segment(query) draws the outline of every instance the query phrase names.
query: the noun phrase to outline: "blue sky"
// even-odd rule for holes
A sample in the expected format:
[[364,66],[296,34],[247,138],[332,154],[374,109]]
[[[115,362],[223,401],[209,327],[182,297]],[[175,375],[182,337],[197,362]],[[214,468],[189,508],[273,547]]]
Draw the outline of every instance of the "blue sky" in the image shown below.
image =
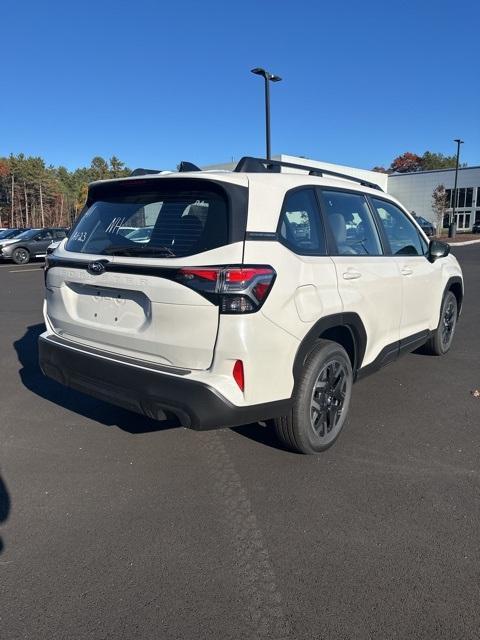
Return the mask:
[[285,79],[272,87],[272,152],[294,154],[367,168],[388,162],[402,151],[454,153],[453,137],[464,138],[463,159],[471,165],[480,163],[480,4],[474,0],[401,2],[295,0],[185,1],[176,3],[159,0],[35,1],[4,0],[2,7],[2,96],[0,100],[0,156],[18,152],[42,156],[50,163],[71,168],[88,164],[93,155],[118,156],[132,166],[170,168],[183,159],[204,164],[264,153],[263,81],[248,71],[261,65]]

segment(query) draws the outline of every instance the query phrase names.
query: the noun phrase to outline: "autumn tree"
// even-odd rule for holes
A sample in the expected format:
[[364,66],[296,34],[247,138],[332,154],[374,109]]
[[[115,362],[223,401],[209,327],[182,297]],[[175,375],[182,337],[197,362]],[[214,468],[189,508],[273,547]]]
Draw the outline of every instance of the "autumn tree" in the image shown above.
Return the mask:
[[[406,152],[394,159],[386,173],[398,173],[413,172],[442,169],[454,168],[456,164],[456,155],[447,156],[441,153],[433,152],[426,150],[422,156],[416,154],[411,152]],[[376,167],[372,170],[382,172],[383,167]],[[463,167],[468,166],[464,163],[460,165]]]
[[398,173],[415,172],[422,170],[422,161],[421,157],[414,153],[410,152],[406,152],[401,155],[395,158],[392,162],[390,166],[390,171],[394,173]]
[[432,208],[434,215],[434,220],[437,232],[437,236],[441,234],[446,213],[449,204],[447,195],[446,190],[443,184],[439,184],[434,190],[432,194]]

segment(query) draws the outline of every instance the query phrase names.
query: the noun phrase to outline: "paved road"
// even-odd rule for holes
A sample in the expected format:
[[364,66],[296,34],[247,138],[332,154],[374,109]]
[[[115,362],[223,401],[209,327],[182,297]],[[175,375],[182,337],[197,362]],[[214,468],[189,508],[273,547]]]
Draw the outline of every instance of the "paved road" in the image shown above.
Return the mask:
[[349,424],[335,447],[319,457],[306,457],[279,450],[268,429],[257,426],[199,434],[167,424],[160,425],[63,388],[41,376],[37,366],[36,339],[41,330],[42,273],[38,264],[23,268],[1,265],[0,347],[2,370],[0,390],[0,534],[4,544],[0,557],[0,638],[11,639],[238,639],[249,638],[288,639],[393,638],[457,639],[478,638],[480,625],[480,404],[469,392],[480,386],[480,246],[455,249],[466,271],[467,299],[452,352],[444,359],[412,355],[356,385]]

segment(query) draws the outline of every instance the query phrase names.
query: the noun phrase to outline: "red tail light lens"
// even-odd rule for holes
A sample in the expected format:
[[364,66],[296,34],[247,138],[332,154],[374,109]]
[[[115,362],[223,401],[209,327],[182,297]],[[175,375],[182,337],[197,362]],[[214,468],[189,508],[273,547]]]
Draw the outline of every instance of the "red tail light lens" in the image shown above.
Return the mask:
[[178,271],[176,279],[203,295],[219,306],[221,313],[251,313],[257,311],[265,301],[273,285],[276,275],[275,270],[269,266],[248,266],[240,267],[220,266],[218,267],[193,267],[183,268]]
[[219,270],[217,268],[203,269],[188,268],[184,268],[179,271],[181,275],[186,278],[198,278],[210,281],[216,281],[218,277]]
[[237,360],[234,365],[233,370],[233,377],[241,391],[244,391],[244,382],[245,384],[244,375],[244,369],[242,360]]
[[258,276],[263,275],[270,275],[274,271],[270,268],[259,268],[252,267],[248,268],[227,268],[226,271],[226,278],[225,278],[228,283],[244,283],[249,281]]

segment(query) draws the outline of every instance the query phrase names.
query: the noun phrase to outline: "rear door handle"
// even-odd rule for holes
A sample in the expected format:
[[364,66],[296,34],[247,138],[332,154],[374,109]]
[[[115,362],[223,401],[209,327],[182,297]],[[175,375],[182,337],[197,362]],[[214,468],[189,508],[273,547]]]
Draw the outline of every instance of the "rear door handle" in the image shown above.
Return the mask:
[[401,268],[401,274],[405,276],[408,276],[413,274],[413,269],[409,267],[405,266]]
[[348,269],[347,271],[343,273],[343,278],[346,280],[351,280],[360,278],[362,275],[361,273],[353,269]]

